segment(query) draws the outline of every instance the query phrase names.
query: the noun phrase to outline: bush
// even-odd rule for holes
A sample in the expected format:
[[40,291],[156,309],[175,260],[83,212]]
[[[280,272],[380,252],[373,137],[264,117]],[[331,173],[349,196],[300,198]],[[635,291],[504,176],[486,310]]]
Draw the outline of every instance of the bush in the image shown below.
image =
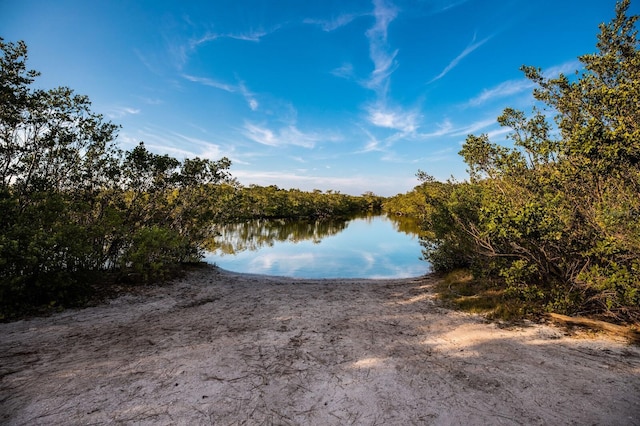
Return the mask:
[[519,298],[529,306],[571,314],[587,314],[601,316],[618,321],[640,321],[640,145],[640,59],[635,16],[626,17],[629,0],[617,4],[616,16],[611,23],[601,26],[597,53],[580,57],[585,69],[572,78],[562,75],[554,79],[545,79],[537,68],[523,67],[526,76],[538,84],[533,95],[549,109],[554,109],[561,138],[555,140],[545,114],[535,108],[530,119],[522,112],[507,108],[498,120],[501,125],[511,128],[512,149],[492,143],[486,135],[468,137],[460,153],[469,167],[469,182],[443,184],[447,190],[433,191],[433,179],[421,172],[426,205],[425,226],[429,231],[424,238],[425,256],[439,272],[465,266],[470,267],[476,275],[497,276],[508,294]]

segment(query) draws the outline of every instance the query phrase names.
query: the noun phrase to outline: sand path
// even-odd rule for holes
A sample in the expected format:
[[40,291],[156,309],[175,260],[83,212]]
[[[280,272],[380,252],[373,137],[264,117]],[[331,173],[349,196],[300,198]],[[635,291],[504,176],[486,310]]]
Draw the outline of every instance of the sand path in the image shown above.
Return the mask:
[[543,324],[504,329],[477,316],[446,310],[433,300],[433,277],[395,280],[301,280],[237,274],[206,266],[169,285],[145,289],[141,294],[125,295],[103,305],[0,326],[0,423],[9,425],[130,424],[226,425],[233,424],[396,425],[425,424],[462,425],[513,424],[640,425],[640,348],[612,338],[566,336],[561,329]]

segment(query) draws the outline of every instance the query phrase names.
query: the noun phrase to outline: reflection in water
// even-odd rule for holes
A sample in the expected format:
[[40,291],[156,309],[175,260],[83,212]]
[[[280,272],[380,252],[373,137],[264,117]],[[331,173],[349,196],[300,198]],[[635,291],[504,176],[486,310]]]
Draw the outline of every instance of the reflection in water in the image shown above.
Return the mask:
[[320,243],[323,238],[339,233],[347,227],[348,220],[326,220],[308,221],[277,219],[279,220],[257,219],[241,223],[224,225],[217,230],[219,234],[208,241],[206,247],[210,252],[231,255],[247,250],[255,251],[266,246],[272,246],[276,242],[286,242],[297,243],[302,241],[309,240],[316,244]]
[[418,276],[427,272],[430,264],[420,259],[421,247],[418,239],[419,227],[416,222],[403,217],[365,216],[349,220],[319,221],[257,220],[223,226],[216,230],[220,234],[209,241],[206,260],[223,268],[240,272],[312,278],[384,278]]
[[405,216],[400,216],[390,215],[388,217],[393,224],[394,228],[397,232],[401,232],[408,235],[412,237],[416,237],[420,234],[421,230],[418,221],[412,218]]

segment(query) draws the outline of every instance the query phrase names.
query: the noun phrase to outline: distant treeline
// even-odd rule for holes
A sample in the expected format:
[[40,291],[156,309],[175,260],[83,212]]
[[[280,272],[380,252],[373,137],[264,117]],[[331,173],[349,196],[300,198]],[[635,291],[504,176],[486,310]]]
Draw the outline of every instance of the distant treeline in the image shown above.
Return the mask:
[[297,189],[282,189],[272,185],[266,187],[262,186],[253,185],[246,187],[239,187],[233,188],[225,202],[229,213],[228,221],[236,221],[250,219],[281,219],[286,218],[311,220],[329,218],[345,218],[359,213],[380,211],[384,198],[370,193],[366,193],[360,196],[353,196],[329,190],[325,192],[318,190],[311,192],[302,191]]
[[[595,315],[618,321],[640,321],[640,58],[636,16],[627,17],[629,1],[625,0],[617,5],[615,18],[608,24],[601,24],[596,53],[579,57],[584,69],[572,75],[547,78],[535,67],[523,67],[524,74],[537,86],[533,94],[540,104],[531,115],[509,108],[498,118],[500,124],[510,129],[511,148],[492,143],[486,135],[469,135],[460,153],[468,167],[468,181],[437,182],[425,173],[418,173],[424,183],[410,192],[387,200],[384,207],[387,211],[411,215],[422,220],[425,234],[422,240],[426,257],[437,271],[451,271],[457,268],[471,268],[480,289],[489,280],[505,297],[518,298],[522,312],[549,311],[578,315]],[[555,125],[548,120],[554,111]]]

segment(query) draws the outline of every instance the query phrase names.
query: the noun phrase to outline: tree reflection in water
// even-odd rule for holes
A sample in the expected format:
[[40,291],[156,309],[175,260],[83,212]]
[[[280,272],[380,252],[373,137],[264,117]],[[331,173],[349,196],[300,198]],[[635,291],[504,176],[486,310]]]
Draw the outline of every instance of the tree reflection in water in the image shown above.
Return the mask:
[[[233,255],[248,250],[255,251],[263,247],[272,246],[277,242],[284,242],[297,243],[303,241],[311,241],[315,244],[320,243],[323,238],[330,237],[344,231],[352,220],[359,219],[371,222],[380,216],[374,215],[361,215],[345,219],[327,219],[307,221],[296,219],[257,219],[239,223],[221,225],[216,228],[216,235],[208,240],[205,248],[213,254],[226,255]],[[391,220],[395,230],[413,237],[419,235],[420,227],[414,219],[407,217],[390,215],[385,217]]]
[[258,219],[240,223],[222,225],[216,230],[218,234],[207,242],[206,249],[213,253],[225,255],[233,255],[246,250],[254,251],[266,246],[272,246],[276,242],[288,242],[295,243],[310,240],[315,244],[320,243],[323,238],[337,234],[347,228],[349,220],[325,220],[307,221],[284,219]]

